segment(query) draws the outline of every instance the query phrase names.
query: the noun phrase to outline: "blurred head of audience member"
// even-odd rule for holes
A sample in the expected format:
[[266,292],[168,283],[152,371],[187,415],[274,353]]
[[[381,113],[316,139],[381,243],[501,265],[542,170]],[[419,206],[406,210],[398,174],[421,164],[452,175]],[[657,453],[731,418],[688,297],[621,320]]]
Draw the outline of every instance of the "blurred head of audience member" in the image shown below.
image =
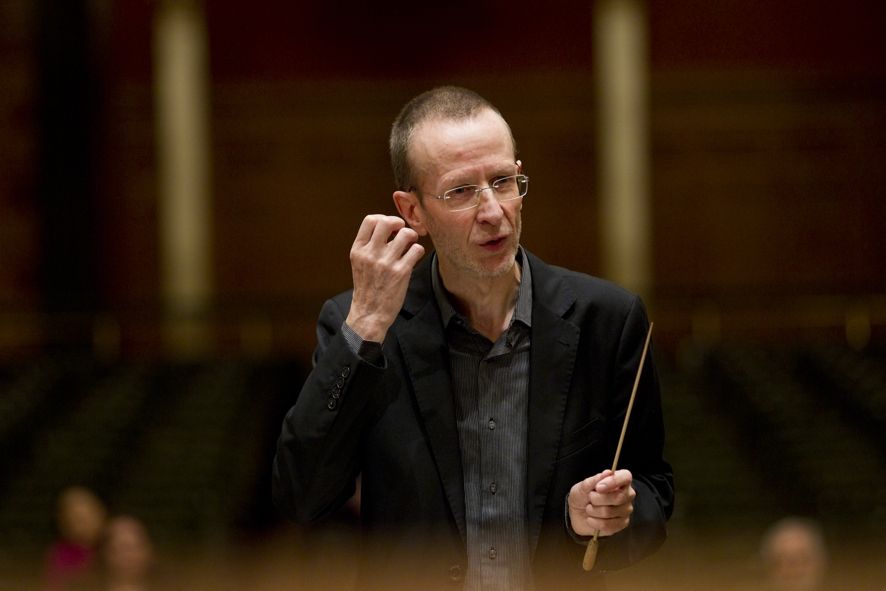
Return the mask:
[[105,589],[109,591],[141,591],[149,588],[154,568],[154,549],[146,528],[141,521],[131,516],[123,515],[112,518],[108,523],[106,528],[102,555],[104,571]]
[[821,528],[816,522],[810,519],[794,517],[787,517],[773,524],[764,536],[761,545],[761,555],[766,571],[769,588],[780,591],[810,591],[823,589],[828,565],[827,553]]
[[47,564],[45,588],[50,591],[63,590],[68,588],[71,582],[85,575],[93,565],[98,544],[103,534],[107,512],[104,504],[91,490],[80,486],[72,486],[63,490],[58,499],[57,512],[57,523],[60,537],[50,548]]

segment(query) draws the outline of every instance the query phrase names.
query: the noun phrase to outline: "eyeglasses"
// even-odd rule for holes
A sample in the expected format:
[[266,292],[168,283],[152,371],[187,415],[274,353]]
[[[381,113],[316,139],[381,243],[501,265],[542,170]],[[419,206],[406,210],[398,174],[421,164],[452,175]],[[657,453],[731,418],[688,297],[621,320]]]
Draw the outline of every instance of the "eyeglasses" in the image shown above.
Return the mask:
[[496,179],[486,187],[471,184],[458,186],[443,193],[432,197],[442,201],[449,211],[457,212],[477,207],[480,203],[480,196],[483,191],[490,190],[495,198],[500,202],[510,201],[524,197],[528,192],[529,176],[519,174]]

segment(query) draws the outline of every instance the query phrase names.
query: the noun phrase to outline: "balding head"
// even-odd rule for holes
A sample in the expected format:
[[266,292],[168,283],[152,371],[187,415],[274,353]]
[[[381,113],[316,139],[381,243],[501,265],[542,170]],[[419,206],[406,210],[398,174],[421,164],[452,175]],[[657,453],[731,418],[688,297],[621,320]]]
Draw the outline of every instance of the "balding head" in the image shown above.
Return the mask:
[[[395,188],[402,191],[410,191],[418,185],[417,173],[410,154],[410,146],[415,133],[423,124],[430,121],[445,120],[459,121],[472,118],[485,111],[489,110],[501,116],[499,110],[488,101],[475,92],[464,88],[453,86],[442,86],[423,93],[410,100],[403,108],[393,123],[389,145]],[[516,145],[511,131],[508,125],[508,129],[514,149],[514,158],[516,161]]]

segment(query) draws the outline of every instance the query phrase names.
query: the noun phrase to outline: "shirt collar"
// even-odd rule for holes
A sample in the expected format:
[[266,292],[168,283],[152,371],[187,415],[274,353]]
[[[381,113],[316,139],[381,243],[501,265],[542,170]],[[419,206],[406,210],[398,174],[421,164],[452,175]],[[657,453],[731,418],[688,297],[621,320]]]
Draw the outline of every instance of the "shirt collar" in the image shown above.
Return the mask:
[[[521,266],[521,279],[517,294],[514,316],[512,320],[521,322],[531,328],[532,292],[532,285],[530,264],[521,245],[517,247],[516,262]],[[440,278],[438,258],[435,251],[433,256],[431,273],[432,287],[441,315],[444,327],[448,326],[453,317],[461,317],[452,305],[449,296],[444,287]]]

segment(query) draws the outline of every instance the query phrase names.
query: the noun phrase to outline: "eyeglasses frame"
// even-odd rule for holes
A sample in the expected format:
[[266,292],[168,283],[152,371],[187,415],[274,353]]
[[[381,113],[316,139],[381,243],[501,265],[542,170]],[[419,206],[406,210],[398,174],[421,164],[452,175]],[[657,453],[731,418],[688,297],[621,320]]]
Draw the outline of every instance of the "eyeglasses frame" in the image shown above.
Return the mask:
[[[458,189],[470,186],[476,187],[474,199],[476,201],[469,206],[451,210],[447,204],[447,210],[451,212],[460,212],[479,207],[481,202],[480,195],[483,191],[490,190],[496,195],[494,184],[506,179],[512,178],[516,180],[521,177],[524,179],[525,187],[525,191],[515,197],[504,199],[500,199],[496,196],[496,200],[500,203],[512,201],[525,197],[528,192],[529,176],[524,174],[518,173],[519,174],[509,175],[498,179],[485,187],[481,187],[477,185],[468,184],[450,189],[439,195],[427,195],[430,197],[442,201],[445,205],[450,198],[447,194]],[[410,191],[419,191],[419,189],[412,187]]]

